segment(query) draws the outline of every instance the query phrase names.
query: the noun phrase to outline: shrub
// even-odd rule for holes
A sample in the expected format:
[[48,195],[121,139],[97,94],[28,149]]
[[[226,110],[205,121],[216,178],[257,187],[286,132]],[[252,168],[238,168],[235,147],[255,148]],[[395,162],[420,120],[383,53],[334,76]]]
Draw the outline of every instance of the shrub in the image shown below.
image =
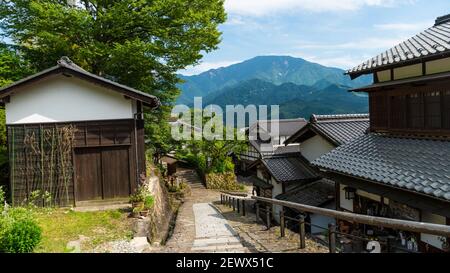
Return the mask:
[[154,201],[154,197],[151,195],[147,195],[145,198],[144,203],[144,207],[147,209],[149,209],[153,207]]
[[28,252],[32,252],[41,239],[41,229],[33,218],[31,210],[24,208],[9,208],[4,210],[0,216],[0,252],[24,253]]
[[7,230],[3,235],[1,239],[0,244],[1,251],[5,252],[18,253],[25,253],[32,252],[36,245],[40,242],[41,238],[41,229],[36,222],[31,219],[20,219],[18,220],[12,221]]

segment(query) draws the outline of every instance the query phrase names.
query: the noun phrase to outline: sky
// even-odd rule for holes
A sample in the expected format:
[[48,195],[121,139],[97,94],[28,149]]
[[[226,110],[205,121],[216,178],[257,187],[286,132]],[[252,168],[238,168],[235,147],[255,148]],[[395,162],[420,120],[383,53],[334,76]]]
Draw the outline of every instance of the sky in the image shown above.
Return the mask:
[[301,58],[324,65],[346,69],[351,68],[433,25],[436,17],[450,13],[450,2],[445,0],[266,0],[225,0],[225,6],[228,16],[227,22],[218,27],[222,33],[222,40],[217,50],[205,54],[199,65],[189,67],[179,73],[187,75],[193,75],[215,68],[231,65],[261,55],[288,55]]

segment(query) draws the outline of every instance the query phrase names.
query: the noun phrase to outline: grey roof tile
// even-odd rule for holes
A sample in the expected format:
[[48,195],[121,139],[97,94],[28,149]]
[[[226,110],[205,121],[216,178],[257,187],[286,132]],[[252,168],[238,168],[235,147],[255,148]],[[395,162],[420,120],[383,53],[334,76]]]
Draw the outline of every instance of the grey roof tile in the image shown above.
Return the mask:
[[353,139],[362,135],[366,132],[369,127],[369,114],[344,114],[342,115],[312,115],[307,126],[299,130],[290,138],[285,143],[292,143],[297,141],[310,130],[321,134],[331,142],[336,145],[340,145],[352,140]]
[[292,154],[274,155],[266,158],[262,158],[261,161],[273,177],[279,182],[307,181],[310,181],[319,179],[319,176],[315,170],[309,166],[306,159],[305,159],[298,153]]
[[450,23],[447,18],[446,20],[442,20],[442,22],[438,22],[433,26],[399,44],[360,64],[352,68],[347,71],[348,74],[359,74],[370,73],[376,68],[378,69],[384,66],[389,66],[399,64],[403,62],[414,62],[415,60],[419,60],[424,57],[432,57],[436,55],[440,55],[450,53]]
[[362,136],[352,141],[340,146],[312,162],[312,165],[331,171],[369,180],[430,195],[434,197],[450,200],[450,168],[448,168],[448,162],[450,162],[450,141],[446,140],[417,139],[391,136],[382,134],[371,133]]
[[314,206],[320,206],[325,204],[331,201],[335,198],[335,186],[334,182],[326,179],[323,179],[297,187],[283,194],[278,195],[275,197],[276,199]]

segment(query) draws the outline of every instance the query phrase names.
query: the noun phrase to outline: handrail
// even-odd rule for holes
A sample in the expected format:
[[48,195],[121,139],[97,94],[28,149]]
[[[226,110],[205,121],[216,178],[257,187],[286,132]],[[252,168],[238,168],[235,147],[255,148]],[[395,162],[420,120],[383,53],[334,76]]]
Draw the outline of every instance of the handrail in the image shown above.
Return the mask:
[[273,204],[291,208],[311,213],[314,213],[343,220],[376,226],[382,226],[382,227],[398,229],[412,232],[425,233],[434,235],[438,235],[446,237],[450,237],[450,226],[444,225],[411,221],[388,218],[364,215],[317,207],[287,201],[255,196],[250,197],[255,200]]
[[250,197],[248,197],[246,196],[233,194],[225,191],[221,191],[219,192],[223,195],[229,196],[229,197],[241,200],[254,200]]

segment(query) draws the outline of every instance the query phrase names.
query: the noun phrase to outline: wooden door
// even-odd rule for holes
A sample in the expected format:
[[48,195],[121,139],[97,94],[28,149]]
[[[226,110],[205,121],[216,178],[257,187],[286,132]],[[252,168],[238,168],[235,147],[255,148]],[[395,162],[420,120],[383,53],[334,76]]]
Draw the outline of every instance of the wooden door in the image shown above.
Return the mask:
[[128,147],[114,147],[102,150],[102,163],[103,185],[104,198],[108,198],[123,197],[129,196],[130,192],[130,179],[129,160]]
[[75,150],[75,155],[74,159],[75,167],[75,178],[76,184],[75,191],[75,197],[76,201],[92,200],[97,199],[101,199],[103,195],[102,192],[102,183],[101,152],[99,148],[81,148]]
[[100,199],[106,199],[129,196],[131,191],[130,184],[130,167],[129,152],[130,146],[120,146],[116,147],[103,147],[79,148],[75,149],[75,154],[74,158],[75,166],[75,181],[76,185],[75,190],[76,201],[80,201]]

